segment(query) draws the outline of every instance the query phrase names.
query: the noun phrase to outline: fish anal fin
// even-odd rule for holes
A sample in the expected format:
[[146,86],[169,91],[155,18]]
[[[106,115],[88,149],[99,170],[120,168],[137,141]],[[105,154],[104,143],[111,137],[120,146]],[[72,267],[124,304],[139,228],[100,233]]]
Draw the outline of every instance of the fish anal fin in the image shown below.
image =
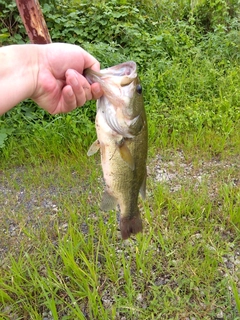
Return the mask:
[[116,209],[117,203],[117,202],[116,198],[111,195],[106,189],[103,194],[101,204],[100,206],[101,210],[106,211],[112,210]]
[[100,144],[98,140],[96,140],[90,147],[87,153],[88,156],[91,156],[97,152],[100,148]]
[[135,165],[134,160],[130,151],[125,141],[123,139],[121,143],[118,143],[119,152],[121,156],[121,157],[128,166],[133,170],[135,169]]
[[143,229],[142,222],[139,211],[138,214],[131,218],[127,217],[122,217],[120,221],[120,228],[122,239],[124,240],[128,239],[131,235],[131,234],[135,234],[134,235],[142,231]]

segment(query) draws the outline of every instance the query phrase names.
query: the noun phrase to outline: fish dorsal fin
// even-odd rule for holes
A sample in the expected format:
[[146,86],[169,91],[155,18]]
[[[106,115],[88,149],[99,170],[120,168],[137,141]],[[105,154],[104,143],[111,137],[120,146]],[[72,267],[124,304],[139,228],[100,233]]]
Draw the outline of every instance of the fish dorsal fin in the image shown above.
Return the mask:
[[133,170],[135,169],[135,165],[134,160],[130,151],[127,145],[126,144],[125,139],[122,139],[118,144],[119,152],[121,157],[128,166]]
[[98,140],[96,140],[90,147],[87,153],[88,156],[91,156],[97,152],[100,148],[100,144]]
[[109,194],[109,193],[106,189],[103,194],[101,204],[100,206],[101,210],[106,211],[112,210],[116,208],[117,204],[117,202],[116,198]]

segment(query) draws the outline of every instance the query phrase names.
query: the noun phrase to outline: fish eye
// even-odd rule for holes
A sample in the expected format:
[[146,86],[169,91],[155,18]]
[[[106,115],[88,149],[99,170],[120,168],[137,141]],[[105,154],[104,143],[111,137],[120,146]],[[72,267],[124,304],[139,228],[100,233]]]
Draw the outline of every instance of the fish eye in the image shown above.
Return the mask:
[[142,86],[139,84],[136,85],[136,90],[138,94],[141,94],[142,92]]

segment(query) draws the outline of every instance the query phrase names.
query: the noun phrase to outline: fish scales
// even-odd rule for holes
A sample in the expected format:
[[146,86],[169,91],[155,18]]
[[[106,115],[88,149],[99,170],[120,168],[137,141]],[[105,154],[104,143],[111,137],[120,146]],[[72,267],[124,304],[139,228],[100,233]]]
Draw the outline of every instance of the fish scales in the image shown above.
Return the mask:
[[143,101],[141,85],[136,72],[136,66],[135,62],[128,62],[103,70],[99,74],[91,70],[87,70],[86,77],[90,83],[98,81],[102,86],[105,95],[97,101],[96,129],[97,133],[97,139],[89,149],[88,155],[92,155],[100,149],[102,166],[105,183],[106,185],[101,204],[101,209],[105,211],[115,209],[117,204],[120,206],[120,227],[122,238],[126,239],[142,230],[142,222],[138,205],[138,195],[140,191],[143,198],[145,197],[146,181],[146,166],[148,142],[147,121]]

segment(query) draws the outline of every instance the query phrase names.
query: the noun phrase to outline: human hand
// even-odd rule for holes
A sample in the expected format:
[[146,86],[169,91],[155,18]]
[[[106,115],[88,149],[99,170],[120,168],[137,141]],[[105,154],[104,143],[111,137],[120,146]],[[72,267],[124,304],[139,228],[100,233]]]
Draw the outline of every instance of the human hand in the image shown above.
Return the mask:
[[69,112],[79,106],[84,105],[87,100],[96,99],[100,98],[103,93],[99,83],[93,83],[91,86],[82,74],[85,68],[90,68],[96,71],[100,71],[100,65],[98,61],[81,47],[69,44],[55,43],[55,44],[38,45],[38,69],[35,88],[30,98],[34,100],[38,105],[52,114]]

